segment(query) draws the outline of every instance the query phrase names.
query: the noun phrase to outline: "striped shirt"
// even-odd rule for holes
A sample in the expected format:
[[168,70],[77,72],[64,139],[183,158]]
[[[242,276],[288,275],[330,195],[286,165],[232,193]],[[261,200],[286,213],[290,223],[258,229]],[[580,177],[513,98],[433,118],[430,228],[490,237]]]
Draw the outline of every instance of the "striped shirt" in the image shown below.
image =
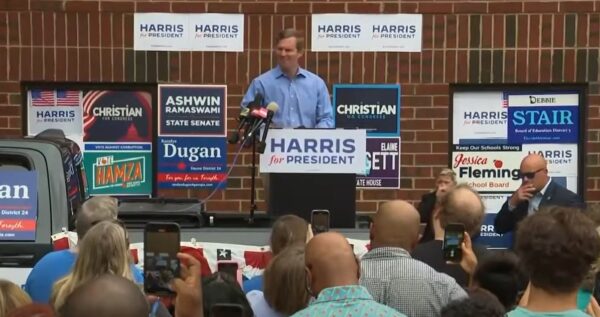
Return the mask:
[[413,259],[407,251],[401,248],[391,247],[381,247],[373,249],[364,255],[361,260],[361,273],[360,284],[366,288],[376,301],[396,309],[407,316],[416,317],[431,317],[440,316],[442,308],[452,301],[467,298],[466,292],[448,275],[438,272],[423,262]]

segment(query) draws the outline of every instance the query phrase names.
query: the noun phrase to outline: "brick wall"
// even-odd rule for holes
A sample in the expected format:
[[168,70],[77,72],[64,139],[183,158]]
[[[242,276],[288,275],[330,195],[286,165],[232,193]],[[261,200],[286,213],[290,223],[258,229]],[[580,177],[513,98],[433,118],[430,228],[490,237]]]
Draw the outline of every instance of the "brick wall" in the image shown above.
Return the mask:
[[[418,201],[420,195],[433,187],[435,173],[447,164],[449,83],[589,83],[586,155],[587,195],[589,201],[600,201],[600,86],[598,69],[600,37],[600,1],[359,1],[316,0],[312,1],[96,1],[0,0],[0,64],[0,97],[0,135],[18,135],[22,134],[20,81],[133,82],[228,84],[230,114],[237,115],[241,97],[250,80],[274,65],[272,46],[274,34],[284,27],[310,28],[310,13],[423,13],[423,49],[421,53],[306,53],[302,64],[323,77],[330,86],[335,83],[400,83],[402,87],[401,133],[402,141],[401,190],[367,190],[358,192],[358,211],[374,211],[379,201],[397,198]],[[133,52],[133,12],[200,12],[245,13],[245,51],[241,53],[194,52]],[[244,211],[249,210],[249,171],[247,167],[234,167],[228,190],[216,194],[207,207],[211,210]],[[160,194],[184,197],[203,197],[207,193],[195,191],[165,191]],[[246,153],[241,160],[247,166],[252,158]],[[265,210],[261,201],[258,210]]]

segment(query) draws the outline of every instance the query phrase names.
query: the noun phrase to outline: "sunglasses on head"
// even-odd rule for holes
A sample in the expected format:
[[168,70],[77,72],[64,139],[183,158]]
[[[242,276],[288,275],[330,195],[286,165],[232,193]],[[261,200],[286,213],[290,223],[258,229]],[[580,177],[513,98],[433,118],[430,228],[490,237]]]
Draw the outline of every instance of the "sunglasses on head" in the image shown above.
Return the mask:
[[526,177],[526,178],[530,179],[534,178],[537,173],[545,169],[543,168],[542,168],[532,172],[519,172],[519,177],[522,179]]

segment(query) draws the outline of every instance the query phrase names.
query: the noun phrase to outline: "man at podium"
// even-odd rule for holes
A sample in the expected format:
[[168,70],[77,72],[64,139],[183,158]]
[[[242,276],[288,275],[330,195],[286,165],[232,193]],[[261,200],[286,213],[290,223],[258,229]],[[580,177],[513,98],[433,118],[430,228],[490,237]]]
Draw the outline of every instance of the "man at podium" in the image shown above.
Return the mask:
[[333,111],[328,90],[326,84],[319,76],[300,67],[299,60],[303,56],[304,44],[304,39],[299,31],[292,29],[284,29],[278,35],[275,50],[278,62],[277,66],[255,78],[251,83],[241,103],[243,109],[255,100],[264,98],[264,105],[273,102],[278,103],[279,109],[274,115],[272,121],[272,126],[278,128],[334,128]]

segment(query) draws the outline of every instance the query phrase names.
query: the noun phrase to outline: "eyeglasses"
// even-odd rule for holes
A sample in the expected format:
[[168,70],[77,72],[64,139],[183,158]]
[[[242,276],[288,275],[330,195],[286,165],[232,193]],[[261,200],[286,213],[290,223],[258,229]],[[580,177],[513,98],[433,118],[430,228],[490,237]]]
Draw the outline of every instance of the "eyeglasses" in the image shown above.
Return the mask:
[[546,168],[542,168],[532,172],[519,172],[519,177],[522,179],[526,177],[526,178],[530,179],[534,178],[537,173],[545,169]]

